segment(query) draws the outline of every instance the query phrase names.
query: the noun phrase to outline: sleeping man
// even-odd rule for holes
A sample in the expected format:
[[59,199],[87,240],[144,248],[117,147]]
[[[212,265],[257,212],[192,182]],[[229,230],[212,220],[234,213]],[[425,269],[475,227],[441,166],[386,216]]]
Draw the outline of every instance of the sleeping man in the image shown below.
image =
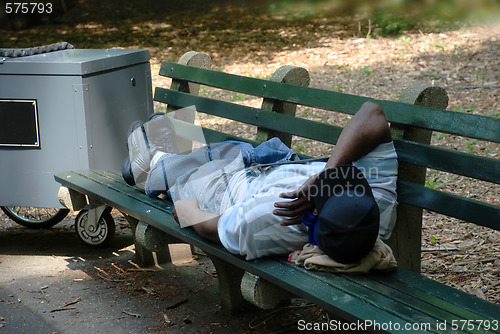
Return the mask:
[[[302,247],[307,243],[318,246],[320,250],[339,263],[351,263],[359,260],[372,249],[377,238],[388,239],[396,220],[396,201],[397,157],[384,112],[378,105],[368,102],[363,104],[343,130],[331,155],[326,162],[298,160],[295,154],[280,141],[274,138],[254,148],[247,143],[232,141],[208,145],[187,155],[158,151],[150,154],[149,167],[145,169],[145,190],[151,197],[164,193],[174,201],[174,217],[182,227],[190,226],[202,237],[221,244],[230,252],[244,256],[247,260],[274,255],[286,255]],[[125,168],[129,183],[137,183],[133,169]]]

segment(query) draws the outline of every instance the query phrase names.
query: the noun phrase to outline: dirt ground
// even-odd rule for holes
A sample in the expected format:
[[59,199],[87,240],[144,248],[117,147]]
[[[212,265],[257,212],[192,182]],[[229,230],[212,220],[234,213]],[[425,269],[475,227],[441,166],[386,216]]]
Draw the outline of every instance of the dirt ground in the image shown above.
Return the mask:
[[[181,55],[190,50],[206,52],[213,58],[213,69],[267,79],[280,66],[288,64],[305,67],[310,73],[312,87],[382,99],[396,100],[404,88],[415,83],[435,84],[446,88],[450,99],[448,109],[500,118],[500,24],[449,24],[447,28],[438,28],[434,25],[418,25],[393,36],[379,36],[366,16],[337,16],[330,11],[298,15],[282,10],[263,10],[260,1],[253,1],[255,6],[236,6],[224,1],[163,2],[150,0],[139,2],[111,0],[104,2],[80,1],[63,16],[44,25],[18,31],[0,30],[0,47],[27,47],[66,40],[79,48],[145,48],[150,50],[153,86],[168,86],[169,82],[158,75],[161,61],[177,61]],[[194,307],[194,301],[215,299],[217,283],[208,260],[200,256],[196,262],[171,267],[162,272],[130,272],[133,252],[126,227],[107,252],[89,251],[77,245],[69,222],[51,231],[28,231],[3,220],[0,224],[0,280],[0,307],[26,305],[42,312],[44,316],[31,319],[31,325],[43,320],[49,330],[62,333],[69,324],[110,330],[115,326],[134,332],[162,330],[167,322],[164,313],[171,321],[170,330],[201,332],[248,331],[249,325],[263,313],[257,313],[241,320],[230,319],[219,312],[215,302],[207,302],[205,310],[207,322],[202,322],[184,311]],[[422,240],[422,271],[424,275],[500,304],[500,232],[487,229],[429,212],[425,212]],[[427,186],[455,193],[500,206],[500,186],[430,170],[427,175]],[[432,141],[435,145],[488,157],[499,158],[500,145],[434,132]],[[199,116],[203,125],[253,136],[255,130],[223,119]],[[345,124],[348,117],[309,108],[299,108],[297,116],[331,123]],[[258,107],[262,101],[245,95],[224,93],[202,86],[200,94]],[[293,150],[318,157],[328,154],[332,148],[312,141],[294,140]],[[97,285],[100,289],[89,287],[65,294],[57,293],[55,287],[65,282],[78,289],[79,278]],[[311,316],[321,316],[321,312],[298,302],[300,307],[286,310],[284,318],[293,316],[297,310]],[[108,309],[101,309],[84,296],[93,291],[105,291],[92,296],[106,298]],[[183,283],[192,282],[194,287],[186,287],[194,296],[174,295],[174,282]],[[0,332],[13,333],[12,320],[0,312]],[[71,306],[75,310],[49,312],[79,298],[83,299]],[[30,274],[39,258],[47,265]],[[193,270],[195,280],[182,275]],[[61,314],[72,314],[67,320],[58,320]],[[281,330],[280,326],[266,329],[270,332]],[[167,309],[186,298],[186,303]],[[173,298],[163,297],[164,288]],[[119,295],[132,304],[122,304]],[[89,311],[81,311],[85,304]],[[204,288],[196,288],[202,282]]]

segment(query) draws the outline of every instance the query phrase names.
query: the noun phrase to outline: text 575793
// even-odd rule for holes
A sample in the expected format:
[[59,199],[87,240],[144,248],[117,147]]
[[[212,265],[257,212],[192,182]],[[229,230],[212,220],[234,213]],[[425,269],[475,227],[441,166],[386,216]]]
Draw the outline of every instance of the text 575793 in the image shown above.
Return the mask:
[[52,3],[48,2],[49,3],[28,2],[24,3],[25,2],[5,2],[5,13],[8,14],[49,14],[53,12],[53,7]]

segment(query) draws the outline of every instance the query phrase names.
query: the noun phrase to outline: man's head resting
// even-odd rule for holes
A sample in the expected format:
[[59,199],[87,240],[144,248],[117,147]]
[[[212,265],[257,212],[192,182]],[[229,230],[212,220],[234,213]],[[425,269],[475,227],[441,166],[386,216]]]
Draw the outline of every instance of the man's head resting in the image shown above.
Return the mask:
[[319,248],[327,255],[339,263],[351,263],[361,259],[373,248],[378,235],[380,215],[379,210],[370,187],[362,172],[357,168],[351,165],[340,165],[335,167],[324,170],[316,179],[310,194],[318,214],[318,220],[314,227],[312,235]]

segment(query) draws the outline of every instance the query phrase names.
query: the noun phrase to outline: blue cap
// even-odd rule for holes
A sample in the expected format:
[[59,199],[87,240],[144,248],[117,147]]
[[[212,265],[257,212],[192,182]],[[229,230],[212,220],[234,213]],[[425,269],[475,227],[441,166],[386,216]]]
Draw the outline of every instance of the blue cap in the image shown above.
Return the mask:
[[314,239],[320,249],[331,258],[340,263],[353,263],[365,256],[373,247],[378,236],[380,214],[371,189],[362,172],[357,168],[351,165],[340,165],[325,170],[318,175],[311,190],[311,196],[316,208],[319,213],[317,222],[314,227]]

